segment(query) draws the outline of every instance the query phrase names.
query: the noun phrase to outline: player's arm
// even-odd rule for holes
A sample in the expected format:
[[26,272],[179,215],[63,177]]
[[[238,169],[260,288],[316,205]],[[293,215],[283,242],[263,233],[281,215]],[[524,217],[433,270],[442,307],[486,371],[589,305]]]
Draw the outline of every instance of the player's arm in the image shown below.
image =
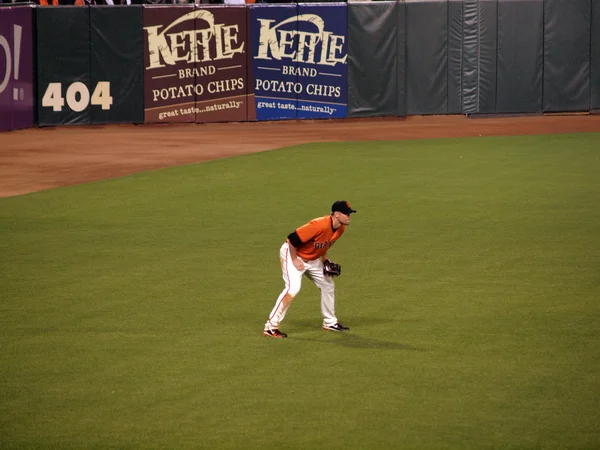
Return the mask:
[[303,242],[298,235],[296,231],[295,231],[288,235],[287,242],[288,240],[288,245],[290,252],[290,257],[295,267],[300,271],[304,270],[304,262],[298,257],[297,252],[297,248],[301,246]]

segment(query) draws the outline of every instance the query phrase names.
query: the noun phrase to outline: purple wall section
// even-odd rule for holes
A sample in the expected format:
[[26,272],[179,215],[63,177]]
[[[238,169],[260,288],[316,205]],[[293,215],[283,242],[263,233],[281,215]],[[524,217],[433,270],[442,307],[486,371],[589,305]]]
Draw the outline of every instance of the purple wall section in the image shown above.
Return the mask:
[[34,123],[33,60],[33,7],[27,6],[23,7],[12,7],[0,9],[0,131],[32,127]]
[[33,19],[34,9],[31,7],[12,7],[13,32],[19,34],[20,32],[20,43],[18,52],[15,38],[13,61],[15,58],[15,52],[18,56],[18,65],[13,65],[13,129],[20,129],[34,126],[34,109],[35,105],[34,88],[34,50],[33,27]]
[[12,74],[12,66],[13,62],[12,53],[13,44],[12,21],[12,12],[10,8],[2,8],[0,11],[0,131],[12,130],[12,93],[13,89]]

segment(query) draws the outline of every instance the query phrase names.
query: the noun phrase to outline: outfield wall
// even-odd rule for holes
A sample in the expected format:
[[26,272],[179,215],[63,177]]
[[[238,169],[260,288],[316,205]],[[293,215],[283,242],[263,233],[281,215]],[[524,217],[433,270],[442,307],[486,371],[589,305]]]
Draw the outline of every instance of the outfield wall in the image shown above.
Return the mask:
[[482,114],[572,112],[600,109],[600,6],[591,0],[404,0],[393,2],[159,6],[0,7],[0,130],[73,124],[218,122],[448,114]]

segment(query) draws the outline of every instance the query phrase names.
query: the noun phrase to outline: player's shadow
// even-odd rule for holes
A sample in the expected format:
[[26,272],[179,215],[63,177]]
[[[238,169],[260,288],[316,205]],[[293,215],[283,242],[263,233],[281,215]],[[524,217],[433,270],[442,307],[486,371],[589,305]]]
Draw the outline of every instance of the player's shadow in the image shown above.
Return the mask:
[[[300,335],[306,332],[302,330],[314,332],[315,326],[314,322],[302,321],[290,321],[290,325],[293,324],[297,330],[290,334],[291,339],[337,345],[343,347],[349,348],[406,351],[414,351],[423,352],[427,350],[420,348],[396,342],[387,341],[379,339],[363,337],[355,331],[341,332],[323,331],[324,335],[322,338],[316,338]],[[382,319],[377,323],[385,323],[391,321]],[[378,320],[370,319],[369,321],[371,325]]]
[[[380,325],[389,324],[394,322],[394,320],[376,317],[359,317],[353,316],[347,320],[340,320],[341,324],[348,325],[353,331],[356,326],[357,323],[359,327],[366,327],[371,328]],[[286,331],[284,329],[292,328],[301,332],[313,331],[321,328],[321,321],[318,319],[314,320],[291,318],[286,320],[285,324],[282,327],[282,331]]]

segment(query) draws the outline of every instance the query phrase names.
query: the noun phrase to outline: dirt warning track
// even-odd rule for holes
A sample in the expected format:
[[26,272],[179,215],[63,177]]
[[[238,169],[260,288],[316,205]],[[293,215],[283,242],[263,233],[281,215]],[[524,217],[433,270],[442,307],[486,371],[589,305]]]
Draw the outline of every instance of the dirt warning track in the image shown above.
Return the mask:
[[148,170],[192,163],[269,150],[303,143],[462,137],[480,136],[522,135],[582,132],[600,132],[600,115],[565,115],[471,119],[459,116],[413,116],[406,118],[385,118],[196,124],[80,126],[49,128],[37,128],[0,133],[0,197],[19,195],[58,187],[117,177]]

